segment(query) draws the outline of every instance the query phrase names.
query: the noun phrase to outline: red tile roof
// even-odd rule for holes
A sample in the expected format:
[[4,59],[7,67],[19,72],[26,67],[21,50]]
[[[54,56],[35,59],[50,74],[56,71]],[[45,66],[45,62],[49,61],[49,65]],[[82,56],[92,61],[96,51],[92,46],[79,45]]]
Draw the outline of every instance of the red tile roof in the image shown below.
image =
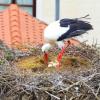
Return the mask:
[[34,45],[43,43],[43,40],[42,36],[44,28],[47,26],[45,23],[33,17],[20,9],[19,8],[16,4],[11,4],[8,9],[5,10],[0,12],[0,39],[4,41],[4,43],[5,43],[10,47],[17,47],[17,46],[29,44]]
[[[34,45],[43,44],[43,32],[44,28],[48,25],[47,24],[35,18],[23,11],[15,4],[11,4],[8,8],[8,9],[5,10],[0,12],[0,40],[1,40],[5,43],[10,47],[13,48],[22,46],[27,45]],[[80,42],[76,40],[75,40],[71,39],[73,40],[70,40],[76,44]]]

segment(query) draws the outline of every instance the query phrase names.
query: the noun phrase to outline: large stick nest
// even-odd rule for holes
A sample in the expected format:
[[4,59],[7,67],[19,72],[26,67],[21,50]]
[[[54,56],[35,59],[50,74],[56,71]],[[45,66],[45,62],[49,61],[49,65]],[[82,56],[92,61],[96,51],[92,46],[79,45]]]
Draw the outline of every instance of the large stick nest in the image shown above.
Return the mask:
[[[62,65],[60,70],[58,70],[54,67],[48,68],[43,61],[41,49],[41,46],[37,46],[33,48],[28,48],[30,49],[26,52],[21,51],[16,49],[17,50],[11,50],[4,45],[2,45],[4,44],[0,45],[0,94],[0,99],[3,100],[100,100],[100,55],[99,50],[97,47],[93,46],[89,46],[85,44],[81,44],[81,46],[80,47],[70,46],[66,51],[64,56],[62,60]],[[51,50],[50,51],[49,57],[50,55],[49,61],[55,60],[60,49],[56,48],[55,48]]]

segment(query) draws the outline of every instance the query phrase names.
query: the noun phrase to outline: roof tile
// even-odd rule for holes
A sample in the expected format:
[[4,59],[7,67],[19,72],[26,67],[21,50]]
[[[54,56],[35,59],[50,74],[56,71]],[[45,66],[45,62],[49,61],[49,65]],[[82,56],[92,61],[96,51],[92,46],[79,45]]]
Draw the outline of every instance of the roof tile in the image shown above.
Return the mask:
[[31,45],[42,44],[43,42],[43,31],[44,29],[47,25],[43,22],[39,20],[34,17],[33,17],[20,9],[16,4],[11,4],[8,9],[5,10],[0,12],[0,39],[4,41],[4,44],[5,42],[8,46],[14,48],[12,47],[17,47],[22,45],[31,44]]

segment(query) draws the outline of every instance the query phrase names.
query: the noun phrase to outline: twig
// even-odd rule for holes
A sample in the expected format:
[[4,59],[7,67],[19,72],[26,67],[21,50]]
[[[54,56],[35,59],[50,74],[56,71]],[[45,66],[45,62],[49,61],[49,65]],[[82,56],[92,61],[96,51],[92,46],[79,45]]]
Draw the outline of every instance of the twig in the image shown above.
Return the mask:
[[52,97],[56,98],[56,99],[60,100],[60,98],[46,91],[44,92],[46,93]]

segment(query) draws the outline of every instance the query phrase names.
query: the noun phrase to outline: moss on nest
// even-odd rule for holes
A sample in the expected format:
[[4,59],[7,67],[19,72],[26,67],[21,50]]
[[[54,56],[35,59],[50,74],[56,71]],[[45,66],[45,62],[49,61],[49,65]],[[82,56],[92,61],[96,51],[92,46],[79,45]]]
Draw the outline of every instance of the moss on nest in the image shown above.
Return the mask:
[[28,69],[38,67],[44,65],[44,63],[41,57],[42,56],[32,56],[28,57],[25,57],[21,59],[17,62],[17,65],[18,67]]
[[[32,71],[37,72],[37,71],[52,72],[56,70],[56,66],[52,67],[48,67],[44,62],[42,55],[38,55],[36,56],[31,56],[22,58],[16,63],[19,68],[25,69],[29,70],[27,69],[32,69]],[[91,68],[89,67],[90,63],[89,60],[81,58],[79,55],[78,57],[72,56],[63,56],[61,63],[60,71],[61,69],[61,71],[66,69],[67,70],[71,70],[75,69],[73,70],[77,69],[77,70],[81,68],[82,68],[82,70],[87,68]],[[49,56],[49,63],[51,61],[55,61],[57,56],[58,55],[56,55],[52,53],[50,53]]]
[[81,58],[82,57],[69,56],[66,57],[65,55],[62,60],[62,64],[64,65],[68,65],[76,67],[82,66],[86,66],[87,67],[90,63],[91,62],[87,59]]

